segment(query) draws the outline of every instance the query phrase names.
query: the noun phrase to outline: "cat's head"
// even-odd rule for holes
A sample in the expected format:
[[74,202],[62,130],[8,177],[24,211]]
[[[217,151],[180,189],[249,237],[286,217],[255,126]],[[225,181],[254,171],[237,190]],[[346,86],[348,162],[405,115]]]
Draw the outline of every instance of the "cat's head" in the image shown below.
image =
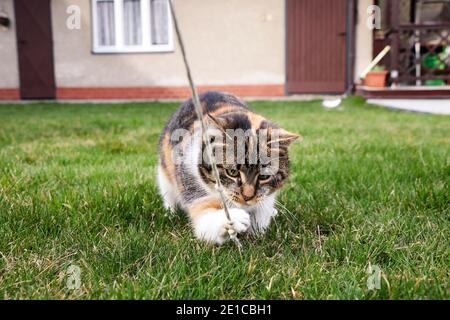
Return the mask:
[[[208,114],[210,124],[208,130],[221,181],[226,197],[237,206],[242,207],[253,206],[282,187],[289,173],[289,165],[288,148],[292,142],[297,139],[299,135],[286,131],[275,124],[256,114],[240,112],[215,117]],[[199,165],[200,176],[206,184],[213,188],[215,184],[214,174],[209,161],[206,156],[204,161]],[[203,143],[203,155],[206,155],[206,145]]]

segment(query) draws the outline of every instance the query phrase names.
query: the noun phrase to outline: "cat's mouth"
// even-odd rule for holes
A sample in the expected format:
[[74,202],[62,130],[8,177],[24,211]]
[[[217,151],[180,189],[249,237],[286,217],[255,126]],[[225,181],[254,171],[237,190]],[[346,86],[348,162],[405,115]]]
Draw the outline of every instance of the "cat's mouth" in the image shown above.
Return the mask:
[[229,198],[232,200],[232,201],[237,207],[244,208],[252,207],[256,205],[258,201],[258,197],[256,197],[256,196],[250,199],[246,200],[240,195],[234,195]]
[[242,204],[245,206],[252,206],[256,205],[257,201],[257,199],[258,198],[254,197],[252,199],[245,201],[244,199]]

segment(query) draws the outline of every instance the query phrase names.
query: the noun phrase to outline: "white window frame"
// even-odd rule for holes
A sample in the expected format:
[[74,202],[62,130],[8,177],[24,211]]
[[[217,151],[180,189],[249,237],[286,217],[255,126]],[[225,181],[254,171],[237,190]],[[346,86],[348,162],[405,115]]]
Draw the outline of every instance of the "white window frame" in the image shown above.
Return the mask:
[[124,9],[124,0],[114,0],[115,39],[115,46],[105,46],[99,44],[98,33],[97,2],[102,0],[91,0],[92,18],[92,33],[93,53],[132,53],[155,52],[170,52],[174,51],[173,42],[173,31],[172,18],[169,5],[168,10],[168,44],[152,44],[150,4],[150,0],[141,0],[142,43],[139,45],[126,45],[124,42]]

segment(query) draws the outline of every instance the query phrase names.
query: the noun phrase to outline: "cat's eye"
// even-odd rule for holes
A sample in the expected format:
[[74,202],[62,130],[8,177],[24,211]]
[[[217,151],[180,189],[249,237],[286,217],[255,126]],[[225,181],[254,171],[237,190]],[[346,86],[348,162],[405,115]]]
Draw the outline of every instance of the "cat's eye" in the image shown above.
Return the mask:
[[270,179],[271,176],[269,175],[259,175],[258,178],[259,180],[264,181]]
[[229,175],[231,177],[238,177],[239,175],[239,170],[235,169],[227,169],[226,171],[227,175]]

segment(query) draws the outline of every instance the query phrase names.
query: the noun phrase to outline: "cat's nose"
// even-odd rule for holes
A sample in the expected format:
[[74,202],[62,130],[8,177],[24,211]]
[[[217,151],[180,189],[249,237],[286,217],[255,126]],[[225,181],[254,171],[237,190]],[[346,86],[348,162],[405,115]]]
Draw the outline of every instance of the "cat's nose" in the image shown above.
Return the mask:
[[243,186],[242,195],[245,202],[246,200],[246,202],[254,198],[255,196],[255,188],[253,185],[249,185],[247,184]]

